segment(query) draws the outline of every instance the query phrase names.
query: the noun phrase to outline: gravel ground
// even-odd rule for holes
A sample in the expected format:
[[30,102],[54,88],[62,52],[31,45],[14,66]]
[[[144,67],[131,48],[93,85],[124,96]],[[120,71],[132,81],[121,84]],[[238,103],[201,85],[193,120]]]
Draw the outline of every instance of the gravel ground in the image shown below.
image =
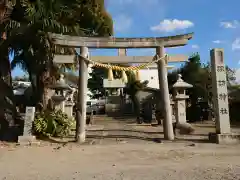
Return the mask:
[[112,179],[121,180],[142,180],[140,179],[149,180],[190,180],[217,179],[236,180],[240,179],[240,145],[229,146],[210,144],[193,144],[188,142],[182,143],[154,143],[139,140],[139,141],[101,145],[86,145],[78,146],[74,144],[68,144],[64,146],[55,144],[43,145],[38,147],[4,146],[0,146],[0,179],[13,180],[67,180],[74,179],[83,180],[97,179],[108,180]]
[[[0,143],[0,179],[11,180],[72,180],[70,179],[85,180],[95,179],[102,180],[163,180],[202,180],[206,179],[225,180],[240,180],[240,145],[228,146],[207,143],[207,134],[214,131],[213,123],[195,124],[196,132],[190,136],[177,136],[177,142],[155,141],[155,144],[153,139],[163,139],[162,127],[154,127],[147,125],[137,125],[131,122],[135,121],[118,120],[104,121],[99,120],[95,125],[88,128],[88,145],[77,145],[72,143],[64,144],[53,144],[46,142],[42,142],[40,146],[24,147],[11,144],[6,146]],[[205,143],[199,143],[200,141]]]

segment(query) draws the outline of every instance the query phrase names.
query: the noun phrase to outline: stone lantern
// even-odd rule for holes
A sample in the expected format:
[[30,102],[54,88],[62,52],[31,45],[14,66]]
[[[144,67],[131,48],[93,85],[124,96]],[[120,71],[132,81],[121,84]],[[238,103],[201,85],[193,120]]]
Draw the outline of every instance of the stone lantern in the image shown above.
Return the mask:
[[191,88],[194,86],[185,82],[180,78],[182,78],[181,74],[178,74],[178,78],[177,82],[173,85],[174,92],[173,93],[173,99],[175,103],[174,108],[176,120],[177,123],[186,123],[186,99],[187,99],[190,97],[186,95],[186,90],[187,88]]
[[66,83],[64,79],[64,75],[61,74],[59,80],[57,80],[57,81],[54,85],[53,84],[51,88],[55,90],[55,95],[52,96],[52,100],[54,101],[55,107],[57,109],[61,109],[63,113],[64,111],[65,113],[65,106],[66,92],[69,90],[71,90],[71,87],[67,84]]
[[75,88],[71,88],[71,89],[65,97],[66,97],[65,104],[65,112],[68,116],[69,117],[73,117],[73,113],[74,101],[74,94],[76,91],[76,89]]
[[176,119],[175,118],[175,114],[174,116],[175,112],[174,109],[175,103],[173,99],[172,94],[170,94],[170,100],[171,110],[172,120],[174,123]]

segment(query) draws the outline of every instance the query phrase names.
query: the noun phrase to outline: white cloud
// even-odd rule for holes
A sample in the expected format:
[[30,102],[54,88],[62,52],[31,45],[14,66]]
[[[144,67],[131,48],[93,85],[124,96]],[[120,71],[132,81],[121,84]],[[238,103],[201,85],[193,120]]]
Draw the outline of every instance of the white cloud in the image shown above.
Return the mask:
[[235,20],[231,21],[224,21],[220,22],[220,26],[225,28],[228,29],[232,29],[236,28],[240,25],[239,21]]
[[115,18],[113,18],[114,20],[114,27],[116,31],[121,32],[125,32],[129,30],[132,25],[132,19],[129,17],[123,14],[121,15],[120,15]]
[[218,40],[214,40],[213,43],[217,44],[221,44],[225,42],[224,41]]
[[200,47],[199,46],[195,44],[196,45],[192,45],[192,48],[195,49],[199,49]]
[[232,49],[233,51],[238,50],[240,50],[240,38],[236,38],[232,44]]
[[161,20],[160,24],[156,25],[157,26],[152,26],[151,29],[152,31],[163,32],[172,32],[177,30],[181,30],[193,27],[194,25],[194,23],[188,20],[180,20],[176,19],[170,20],[171,19],[166,19],[162,21]]

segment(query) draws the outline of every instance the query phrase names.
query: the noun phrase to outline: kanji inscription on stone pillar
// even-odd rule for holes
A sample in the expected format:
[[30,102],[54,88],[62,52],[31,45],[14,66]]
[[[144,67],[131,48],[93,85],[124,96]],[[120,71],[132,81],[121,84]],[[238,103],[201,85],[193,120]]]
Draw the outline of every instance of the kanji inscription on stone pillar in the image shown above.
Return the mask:
[[214,107],[216,118],[216,133],[220,134],[229,133],[230,133],[230,125],[229,114],[228,97],[227,86],[226,71],[224,61],[224,54],[223,49],[212,49],[210,53],[211,57],[211,67],[212,81],[213,99]]

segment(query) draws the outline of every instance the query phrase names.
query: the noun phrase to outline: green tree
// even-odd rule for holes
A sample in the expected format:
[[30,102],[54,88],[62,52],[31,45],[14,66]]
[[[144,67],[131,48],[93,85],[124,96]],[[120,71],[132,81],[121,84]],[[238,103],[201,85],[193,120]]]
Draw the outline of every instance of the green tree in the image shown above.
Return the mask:
[[[189,57],[188,61],[185,65],[178,69],[168,74],[168,81],[170,85],[169,87],[175,83],[177,79],[177,74],[182,74],[183,79],[188,83],[192,84],[193,88],[188,89],[188,93],[190,97],[191,106],[191,110],[190,111],[192,115],[197,114],[198,114],[197,110],[199,109],[197,107],[199,99],[203,100],[204,102],[208,102],[209,107],[211,107],[212,103],[212,95],[210,91],[209,91],[212,83],[211,74],[211,68],[209,63],[207,64],[202,64],[200,60],[200,55],[197,53]],[[227,66],[226,67],[226,72],[228,88],[233,89],[231,88],[231,84],[235,79],[235,74],[234,70],[233,70]],[[195,118],[193,117],[189,117],[193,120]],[[170,89],[171,94],[172,93],[172,89]]]
[[0,111],[0,139],[7,140],[12,139],[12,134],[14,134],[16,128],[15,127],[16,122],[14,117],[16,117],[16,108],[14,99],[14,95],[13,93],[11,71],[9,59],[9,52],[11,52],[9,39],[7,38],[8,34],[8,30],[7,32],[6,29],[11,29],[18,23],[15,21],[11,21],[13,12],[13,5],[11,1],[3,0],[5,1],[1,1],[0,6],[0,15],[1,13],[0,20],[0,87],[1,85],[0,92],[0,104],[1,102]]
[[[191,108],[190,113],[191,111],[191,115],[194,115],[194,117],[189,116],[190,120],[196,119],[195,118],[196,113],[197,114],[198,114],[197,110],[198,110],[197,106],[199,99],[199,98],[203,99],[207,96],[206,85],[209,73],[208,74],[207,67],[203,67],[200,60],[200,55],[197,53],[189,57],[189,58],[185,65],[178,69],[168,74],[169,79],[168,81],[170,84],[169,88],[170,87],[176,82],[177,78],[177,74],[181,74],[182,75],[182,79],[186,82],[193,85],[193,88],[188,89],[188,93],[190,98]],[[172,92],[172,88],[171,91],[169,92]]]
[[[53,56],[57,49],[48,38],[47,33],[50,32],[74,35],[87,35],[94,34],[95,30],[99,31],[98,35],[108,32],[108,35],[112,33],[112,22],[110,17],[104,10],[104,1],[99,1],[95,0],[90,2],[82,0],[71,0],[67,1],[63,0],[37,0],[33,1],[27,0],[18,0],[14,3],[10,4],[12,10],[2,22],[1,27],[1,32],[6,32],[7,38],[1,40],[0,48],[1,56],[0,63],[1,69],[0,73],[1,79],[6,86],[1,98],[3,100],[7,98],[14,100],[11,84],[11,69],[8,57],[9,57],[9,51],[14,51],[14,61],[11,65],[20,65],[23,69],[27,71],[32,84],[33,89],[38,92],[38,99],[42,99],[43,103],[45,102],[46,90],[47,85],[54,80],[54,75],[58,69],[52,64]],[[82,21],[87,18],[92,19],[92,21],[86,21],[84,25]],[[68,49],[64,49],[64,53],[70,50]],[[14,109],[14,103],[10,103]],[[12,122],[8,122],[7,124],[15,124]],[[97,24],[99,28],[95,28]],[[84,27],[90,27],[87,29]],[[0,114],[3,114],[2,110]]]
[[[10,32],[10,38],[14,40],[12,40],[12,48],[14,52],[14,59],[12,63],[12,68],[18,64],[26,71],[28,72],[30,80],[32,83],[32,88],[36,95],[36,90],[38,90],[40,96],[38,97],[39,99],[42,93],[42,101],[45,108],[46,106],[46,88],[47,83],[49,83],[51,75],[53,54],[51,45],[47,37],[47,32],[69,33],[73,33],[74,29],[77,25],[69,27],[61,23],[58,19],[65,14],[70,14],[64,3],[60,1],[57,2],[53,0],[47,1],[43,1],[38,0],[34,1],[20,1],[16,6],[18,7],[17,11],[24,11],[24,15],[21,20],[19,18],[20,23],[16,33]],[[53,3],[56,6],[52,6]]]
[[235,74],[236,76],[236,74],[235,70],[231,69],[230,67],[226,65],[226,74],[227,78],[226,76],[228,84],[230,87],[231,85],[231,84],[235,82],[236,78]]
[[93,67],[91,72],[90,75],[91,76],[88,81],[88,87],[90,91],[93,95],[92,98],[99,98],[105,96],[106,94],[105,88],[103,86],[103,79],[106,79],[108,75],[107,73],[108,73],[107,69],[103,68],[95,67]]
[[142,82],[138,80],[136,80],[135,74],[133,72],[129,72],[127,73],[128,79],[128,83],[126,84],[126,88],[124,88],[124,92],[129,95],[131,99],[134,106],[134,110],[136,115],[139,117],[140,113],[141,106],[140,103],[139,99],[136,96],[137,92],[144,89],[145,88],[146,88],[149,82],[148,81],[144,81]]
[[[24,51],[22,51],[22,47],[17,50],[15,58],[12,64],[21,64],[22,67],[27,70],[33,86],[33,90],[38,90],[38,93],[33,93],[39,95],[36,102],[39,102],[39,96],[43,95],[42,101],[45,108],[46,106],[46,93],[47,95],[46,87],[54,81],[55,73],[57,76],[58,68],[52,64],[53,53],[58,53],[71,54],[69,51],[73,51],[75,50],[64,49],[56,47],[53,48],[48,40],[47,35],[48,32],[52,32],[75,35],[94,35],[95,32],[99,36],[108,31],[108,35],[112,33],[112,22],[110,16],[105,11],[103,4],[104,1],[81,1],[77,2],[73,0],[67,3],[64,1],[60,1],[56,2],[54,1],[37,1],[33,3],[28,3],[28,12],[32,12],[28,15],[30,18],[29,24],[34,27],[28,28],[36,38],[36,39],[23,38],[27,44]],[[36,44],[36,49],[32,49],[32,44]],[[39,50],[39,46],[43,46],[41,53]],[[56,7],[50,5],[58,3]],[[24,34],[29,36],[29,32]],[[97,25],[98,29],[95,29]],[[65,64],[64,68],[66,68]]]

